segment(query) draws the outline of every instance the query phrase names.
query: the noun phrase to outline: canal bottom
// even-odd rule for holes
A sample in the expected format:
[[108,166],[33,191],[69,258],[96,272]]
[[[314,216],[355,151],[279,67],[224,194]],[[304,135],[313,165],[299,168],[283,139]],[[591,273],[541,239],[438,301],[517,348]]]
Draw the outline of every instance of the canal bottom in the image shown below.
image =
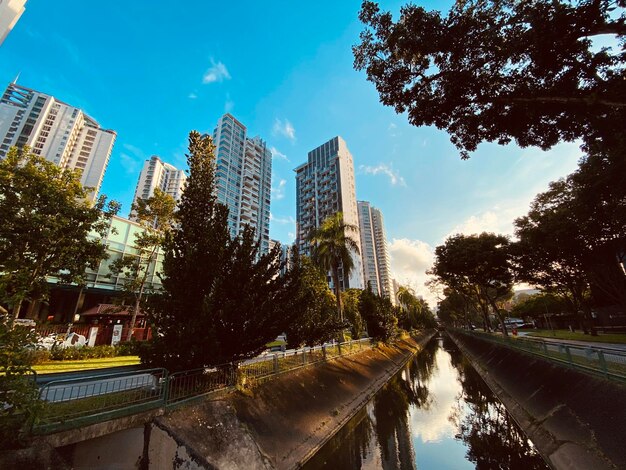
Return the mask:
[[307,470],[322,469],[412,469],[427,470],[498,469],[529,470],[549,468],[534,447],[497,398],[447,335],[436,337],[377,393],[370,402],[327,443],[303,468]]

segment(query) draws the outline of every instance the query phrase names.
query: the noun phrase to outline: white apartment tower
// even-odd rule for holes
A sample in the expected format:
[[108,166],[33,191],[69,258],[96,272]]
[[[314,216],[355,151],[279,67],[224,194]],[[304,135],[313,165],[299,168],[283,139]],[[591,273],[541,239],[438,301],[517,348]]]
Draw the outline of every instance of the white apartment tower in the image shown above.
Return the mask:
[[94,200],[100,188],[109,160],[116,136],[115,131],[102,129],[98,123],[79,109],[58,100],[51,96],[11,83],[0,99],[0,158],[5,157],[10,147],[15,146],[19,147],[30,146],[34,153],[40,155],[62,167],[80,171],[82,185],[93,189],[91,196]]
[[369,282],[373,292],[389,298],[395,303],[392,280],[390,276],[390,260],[388,252],[383,217],[381,211],[371,206],[369,202],[365,201],[359,201],[358,205],[359,225],[360,229],[363,264],[363,270],[365,285]]
[[[154,155],[150,159],[145,161],[143,168],[141,172],[135,192],[133,202],[134,205],[139,198],[144,199],[148,199],[153,195],[156,188],[170,195],[178,202],[182,195],[187,178],[187,176],[184,170],[180,170],[169,164],[162,161],[158,156]],[[133,219],[133,215],[131,211],[131,220]]]
[[[342,212],[345,223],[358,227],[359,223],[357,209],[353,158],[344,140],[337,136],[308,153],[308,161],[295,169],[296,175],[296,219],[297,223],[296,244],[301,254],[310,254],[310,248],[306,238],[312,230],[320,226],[325,219],[337,212]],[[353,253],[354,268],[348,277],[340,273],[341,289],[354,288],[364,288],[362,263],[360,254]],[[360,247],[361,242],[358,229],[356,233],[350,233]]]
[[216,152],[216,176],[217,198],[219,202],[226,205],[229,210],[228,226],[232,237],[240,233],[246,225],[254,229],[256,238],[260,241],[262,254],[269,251],[269,237],[272,153],[268,148],[266,142],[257,136],[252,138],[247,137],[247,128],[228,112],[220,118],[213,136]]
[[0,0],[0,46],[8,34],[13,28],[25,10],[25,6],[26,0]]

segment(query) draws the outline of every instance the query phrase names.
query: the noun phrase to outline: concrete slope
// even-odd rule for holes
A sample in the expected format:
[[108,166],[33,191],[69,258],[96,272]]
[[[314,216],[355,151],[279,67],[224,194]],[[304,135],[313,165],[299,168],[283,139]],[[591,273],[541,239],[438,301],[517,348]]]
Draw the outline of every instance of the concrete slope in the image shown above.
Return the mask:
[[580,470],[626,469],[626,386],[590,375],[484,340],[464,335],[450,334],[479,373],[504,404],[551,466],[557,469]]
[[353,416],[357,413],[378,390],[432,337],[432,332],[415,339],[407,339],[396,342],[393,346],[384,346],[287,373],[218,399],[183,408],[159,419],[152,425],[148,455],[151,466],[158,462],[166,465],[174,458],[187,462],[179,468],[260,469],[270,468],[283,469],[297,468],[309,458]]

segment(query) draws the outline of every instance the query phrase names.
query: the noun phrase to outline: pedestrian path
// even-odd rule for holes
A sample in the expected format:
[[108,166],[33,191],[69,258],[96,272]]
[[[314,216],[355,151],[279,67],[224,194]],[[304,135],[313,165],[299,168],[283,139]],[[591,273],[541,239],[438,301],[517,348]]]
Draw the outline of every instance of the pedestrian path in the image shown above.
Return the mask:
[[587,346],[600,349],[613,349],[626,352],[626,344],[614,343],[597,342],[591,341],[571,340],[567,340],[555,338],[545,337],[530,336],[527,332],[519,332],[518,336],[522,337],[526,337],[528,339],[542,340],[547,342],[565,344],[574,344],[580,346]]

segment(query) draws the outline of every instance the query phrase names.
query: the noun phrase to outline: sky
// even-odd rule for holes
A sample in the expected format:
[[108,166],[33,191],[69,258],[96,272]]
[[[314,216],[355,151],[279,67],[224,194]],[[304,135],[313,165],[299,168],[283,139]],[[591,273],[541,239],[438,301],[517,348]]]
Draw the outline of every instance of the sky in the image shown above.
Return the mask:
[[[354,158],[357,199],[368,201],[383,212],[393,275],[401,284],[410,286],[434,306],[437,296],[424,285],[435,247],[452,234],[488,231],[511,234],[513,219],[525,214],[536,193],[546,190],[549,182],[573,172],[581,155],[577,144],[562,144],[549,151],[483,143],[467,162],[462,160],[445,132],[431,127],[412,127],[405,117],[380,104],[378,94],[364,73],[354,71],[352,49],[363,27],[358,20],[359,0],[303,2],[283,1],[262,2],[249,0],[229,2],[143,0],[96,2],[80,0],[28,0],[25,13],[0,47],[0,87],[4,87],[19,74],[18,83],[83,109],[103,126],[118,133],[101,192],[123,204],[121,216],[127,216],[143,162],[152,155],[183,169],[188,131],[212,132],[220,116],[228,111],[247,126],[249,136],[261,136],[274,151],[270,237],[287,244],[293,241],[295,230],[295,167],[306,161],[307,153],[338,134],[345,139]],[[446,0],[414,0],[429,9],[446,10],[451,3]],[[381,8],[397,13],[403,1],[381,0]]]

